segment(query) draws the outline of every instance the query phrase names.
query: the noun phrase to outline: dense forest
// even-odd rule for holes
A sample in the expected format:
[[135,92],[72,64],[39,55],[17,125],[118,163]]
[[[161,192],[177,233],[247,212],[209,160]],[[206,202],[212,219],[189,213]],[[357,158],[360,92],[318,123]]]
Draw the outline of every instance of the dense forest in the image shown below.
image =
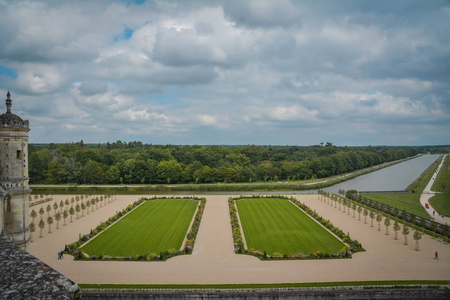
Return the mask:
[[161,145],[144,144],[140,142],[118,142],[103,144],[85,144],[81,141],[76,143],[56,144],[29,144],[29,167],[30,183],[75,184],[150,184],[234,182],[242,182],[290,180],[300,180],[332,176],[415,155],[419,153],[448,151],[448,147],[390,147],[385,146],[349,147],[338,147],[328,143],[311,146],[261,146],[257,145],[237,146]]

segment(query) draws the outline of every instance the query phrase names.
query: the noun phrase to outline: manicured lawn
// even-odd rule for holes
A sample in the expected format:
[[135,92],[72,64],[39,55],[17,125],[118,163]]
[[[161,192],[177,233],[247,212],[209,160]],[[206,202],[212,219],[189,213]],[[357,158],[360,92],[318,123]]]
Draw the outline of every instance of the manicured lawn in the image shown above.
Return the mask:
[[249,249],[264,251],[269,255],[275,252],[290,255],[298,253],[309,254],[318,251],[322,253],[338,253],[345,245],[309,217],[302,211],[286,199],[263,198],[235,200],[238,211],[244,235]]
[[90,255],[128,256],[143,255],[147,253],[154,253],[158,254],[163,250],[168,250],[172,249],[179,250],[183,242],[189,226],[199,202],[195,200],[173,199],[159,199],[147,201],[126,216],[83,247],[83,250]]
[[385,193],[383,194],[362,194],[362,196],[387,205],[394,207],[425,218],[430,219],[430,217],[420,203],[420,194],[414,193]]

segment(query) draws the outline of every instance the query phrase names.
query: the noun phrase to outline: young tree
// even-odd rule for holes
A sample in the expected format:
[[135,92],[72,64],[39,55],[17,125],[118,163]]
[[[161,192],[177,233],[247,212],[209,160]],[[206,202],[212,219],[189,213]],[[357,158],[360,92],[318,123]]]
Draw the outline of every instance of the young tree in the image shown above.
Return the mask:
[[376,216],[376,220],[378,223],[378,231],[381,231],[380,224],[380,223],[382,220],[382,216],[380,212],[378,212],[378,214]]
[[421,238],[422,237],[422,233],[420,231],[416,230],[415,231],[413,237],[416,242],[415,243],[415,250],[418,251],[419,251],[419,241]]
[[367,224],[367,216],[369,213],[368,209],[365,207],[364,208],[363,214],[364,216],[364,224]]
[[68,216],[68,212],[66,208],[63,213],[64,224],[62,225],[66,226],[66,220]]
[[97,211],[98,209],[99,198],[97,196],[95,199],[96,207]]
[[433,233],[432,239],[433,237],[433,239],[435,238],[435,234],[437,229],[437,226],[435,222],[431,222],[431,230]]
[[45,212],[44,208],[42,206],[39,210],[39,213],[42,220],[43,215]]
[[29,224],[30,236],[30,242],[33,242],[33,232],[34,234],[36,227],[35,229],[35,225],[34,220]]
[[371,210],[369,214],[369,216],[371,219],[371,227],[373,227],[373,222],[375,218],[375,213]]
[[339,210],[341,210],[342,198],[340,197],[338,197]]
[[57,223],[56,224],[56,228],[58,231],[59,227],[59,223],[61,219],[61,213],[59,212],[58,211],[55,215],[55,219]]
[[75,200],[73,196],[70,201],[72,207],[73,207]]
[[391,224],[391,221],[389,216],[387,216],[384,221],[384,225],[386,226],[386,235],[389,235],[389,228]]
[[73,221],[73,216],[75,212],[75,211],[72,205],[70,209],[69,208],[70,220],[71,224]]
[[84,213],[86,209],[86,204],[85,206],[84,200],[81,204],[82,213],[82,217],[84,217]]
[[61,214],[63,212],[64,202],[61,200],[59,204],[60,212]]
[[81,210],[81,208],[79,204],[77,204],[75,208],[76,212],[76,219],[79,219],[79,213]]
[[397,220],[395,220],[393,228],[394,232],[395,230],[395,235],[394,239],[397,240],[398,238],[398,232],[401,228]]
[[362,207],[359,205],[358,204],[358,209],[357,207],[358,213],[359,214],[358,221],[362,220],[361,219],[361,214],[363,211]]
[[92,208],[91,212],[95,211],[94,210],[95,200],[93,197],[90,201],[91,203],[91,208]]
[[356,205],[353,201],[352,208],[353,214],[353,218],[355,218],[356,209]]
[[66,209],[67,211],[69,208],[69,203],[70,205],[69,199],[66,199],[64,203],[65,203]]
[[87,209],[86,212],[87,210],[87,214],[89,214],[91,204],[90,200],[87,199],[86,201],[86,205]]
[[49,203],[46,207],[47,215],[48,218],[49,216],[49,212],[50,212],[52,208],[50,204]]
[[54,213],[53,215],[55,215],[58,208],[58,205],[55,201],[53,205]]
[[33,208],[30,214],[31,218],[32,218],[32,222],[34,222],[34,221],[37,216],[37,214],[35,210]]
[[402,233],[404,236],[404,245],[407,245],[408,244],[407,237],[410,231],[409,227],[408,227],[404,224],[402,227]]
[[342,202],[343,206],[343,213],[347,212],[346,211],[346,209],[348,201],[346,198],[343,198]]
[[350,215],[350,211],[352,204],[353,203],[349,200],[347,200],[347,208],[348,206],[347,214]]
[[99,200],[100,206],[101,208],[103,205],[103,196],[100,196]]
[[43,229],[45,226],[45,224],[43,220],[41,219],[43,218],[41,218],[38,224],[38,225],[40,229],[40,234],[39,238],[42,238],[43,236]]
[[48,233],[52,233],[51,228],[52,223],[53,225],[53,217],[49,216],[47,219],[47,222],[49,226],[48,231]]

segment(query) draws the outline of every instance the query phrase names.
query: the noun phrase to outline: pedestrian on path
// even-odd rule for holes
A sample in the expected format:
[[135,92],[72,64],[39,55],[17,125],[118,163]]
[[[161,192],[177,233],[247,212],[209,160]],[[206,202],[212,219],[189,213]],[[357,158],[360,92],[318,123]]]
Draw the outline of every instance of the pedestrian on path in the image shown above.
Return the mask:
[[58,252],[58,260],[62,259],[61,258],[61,252]]
[[433,258],[439,260],[438,257],[438,252],[436,250],[435,254],[435,258]]

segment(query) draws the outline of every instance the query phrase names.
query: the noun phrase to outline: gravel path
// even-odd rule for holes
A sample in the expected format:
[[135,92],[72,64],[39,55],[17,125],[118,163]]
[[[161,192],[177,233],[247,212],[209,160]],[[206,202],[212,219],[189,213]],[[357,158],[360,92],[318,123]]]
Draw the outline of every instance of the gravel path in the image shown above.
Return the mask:
[[[359,240],[367,251],[355,254],[352,259],[330,260],[282,261],[261,261],[253,256],[237,255],[233,252],[232,234],[229,219],[227,200],[229,196],[221,195],[208,195],[205,210],[193,254],[172,258],[165,262],[136,262],[74,261],[67,254],[62,261],[57,259],[57,254],[66,244],[75,241],[79,234],[84,234],[112,215],[140,197],[132,194],[132,196],[117,196],[117,200],[72,223],[55,230],[49,235],[46,231],[43,238],[37,238],[38,232],[34,233],[35,239],[30,248],[31,253],[77,283],[184,284],[255,283],[279,283],[376,280],[450,280],[450,246],[425,235],[420,242],[420,251],[415,251],[411,232],[408,238],[409,245],[403,245],[403,237],[399,232],[399,240],[395,240],[392,228],[389,235],[385,235],[385,226],[379,232],[376,225],[372,227],[355,217],[319,200],[317,195],[294,195],[345,232],[349,232],[352,238]],[[439,260],[433,260],[435,251],[439,251]],[[55,196],[58,201],[68,196]]]

